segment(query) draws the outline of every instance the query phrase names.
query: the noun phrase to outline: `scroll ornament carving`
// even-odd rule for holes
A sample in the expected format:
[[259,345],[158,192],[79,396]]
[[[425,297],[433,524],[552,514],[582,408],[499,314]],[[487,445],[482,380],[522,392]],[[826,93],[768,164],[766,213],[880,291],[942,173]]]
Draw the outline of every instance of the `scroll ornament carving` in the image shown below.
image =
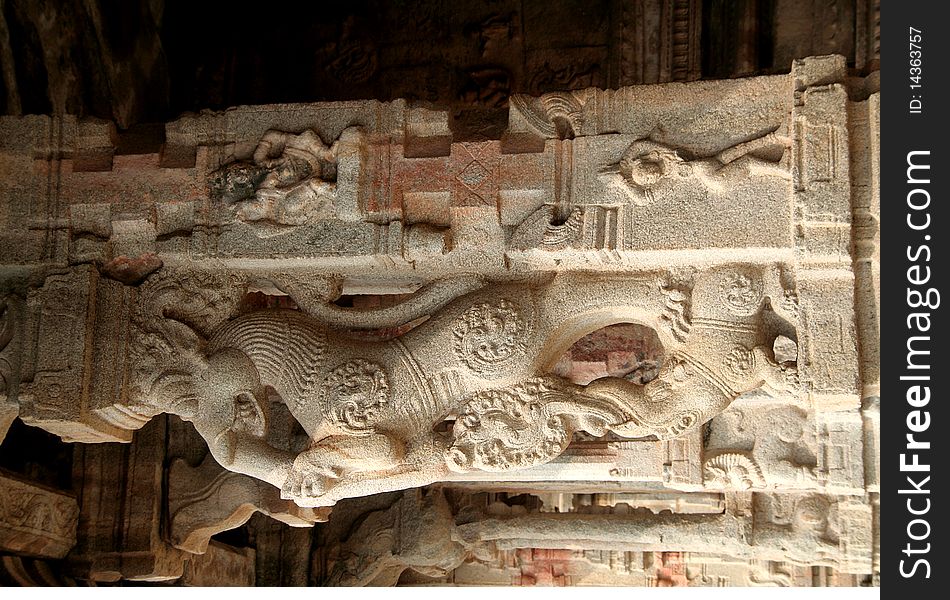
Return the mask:
[[510,97],[512,108],[521,114],[529,126],[543,138],[572,138],[581,133],[581,128],[583,123],[582,104],[575,94],[568,92],[552,92],[537,98],[516,94]]
[[738,316],[748,316],[757,311],[762,297],[762,283],[757,277],[751,274],[736,271],[724,275],[720,281],[720,298],[724,305],[729,311]]
[[540,395],[556,393],[555,389],[540,380],[523,384],[511,390],[494,390],[478,394],[464,409],[457,420],[454,431],[456,436],[450,455],[450,463],[461,469],[474,468],[487,471],[504,471],[547,462],[560,454],[570,441],[566,416],[552,413],[541,400]]
[[374,431],[374,423],[381,409],[390,403],[390,388],[387,374],[380,365],[361,359],[355,359],[344,363],[333,369],[326,378],[321,389],[321,400],[324,413],[330,421],[348,433],[360,434]]
[[715,488],[743,490],[763,487],[765,483],[761,470],[756,462],[750,457],[741,453],[725,452],[707,459],[704,464],[703,469],[705,486]]
[[574,241],[580,238],[584,223],[584,211],[583,207],[572,207],[570,214],[563,223],[557,224],[553,219],[549,218],[542,237],[540,246],[541,250],[554,251],[570,248]]
[[608,400],[582,393],[584,389],[557,378],[532,378],[512,388],[486,391],[474,395],[462,409],[453,430],[455,438],[446,458],[451,469],[462,471],[476,469],[488,471],[503,471],[522,468],[547,462],[561,454],[570,442],[575,430],[580,429],[602,436],[610,425],[622,422],[629,416],[621,406]]
[[526,347],[524,341],[528,327],[519,310],[511,301],[503,299],[474,305],[458,318],[454,327],[455,351],[460,360],[475,372],[489,372],[503,368],[516,356],[524,353]]
[[512,249],[524,250],[537,249],[551,252],[573,248],[582,248],[585,217],[585,206],[570,206],[571,211],[562,222],[558,217],[559,207],[552,204],[544,204],[530,215],[520,224],[512,235],[509,245]]
[[28,533],[41,537],[55,540],[58,545],[63,545],[63,555],[75,541],[75,531],[79,516],[78,505],[73,498],[38,488],[32,485],[3,476],[0,480],[0,527]]

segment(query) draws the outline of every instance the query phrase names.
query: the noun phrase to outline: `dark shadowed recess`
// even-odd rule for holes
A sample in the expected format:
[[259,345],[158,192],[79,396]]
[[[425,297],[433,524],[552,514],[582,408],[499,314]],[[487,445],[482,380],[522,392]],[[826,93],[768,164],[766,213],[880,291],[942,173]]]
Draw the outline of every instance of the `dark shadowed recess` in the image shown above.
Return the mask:
[[[165,122],[185,112],[247,104],[406,98],[449,110],[457,138],[498,137],[506,124],[508,96],[515,93],[533,94],[590,87],[607,88],[672,80],[711,79],[788,72],[793,57],[832,53],[844,54],[858,73],[872,67],[856,46],[862,24],[856,2],[807,0],[503,0],[476,2],[437,0],[376,0],[266,4],[252,8],[224,1],[152,0],[3,0],[0,4],[0,108],[3,114],[68,113],[114,120],[122,131],[144,123]],[[161,143],[161,130],[134,134],[127,144],[148,146]],[[661,67],[665,60],[674,61],[671,70]]]

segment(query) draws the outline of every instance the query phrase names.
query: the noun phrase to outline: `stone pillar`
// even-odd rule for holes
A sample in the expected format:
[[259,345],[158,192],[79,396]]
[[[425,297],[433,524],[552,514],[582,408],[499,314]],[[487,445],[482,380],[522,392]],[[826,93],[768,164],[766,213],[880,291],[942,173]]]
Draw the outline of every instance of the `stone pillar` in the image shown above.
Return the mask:
[[247,587],[255,585],[255,550],[248,548],[235,548],[219,542],[211,542],[204,554],[193,556],[186,565],[180,583],[185,586],[208,587]]
[[74,476],[81,484],[79,531],[79,543],[68,560],[71,571],[79,578],[110,582],[122,579],[137,581],[161,581],[177,579],[182,576],[185,561],[190,555],[167,544],[162,537],[165,507],[163,488],[166,429],[166,418],[155,419],[137,433],[133,444],[97,444],[79,446],[75,460]]
[[287,528],[280,523],[262,515],[254,515],[249,524],[256,547],[256,586],[305,586],[309,584],[312,529]]
[[20,418],[25,422],[61,436],[65,441],[90,442],[130,442],[132,429],[142,425],[139,420],[125,421],[106,418],[112,405],[119,402],[122,394],[127,360],[128,310],[129,289],[115,281],[101,277],[92,265],[81,265],[51,273],[40,288],[31,292],[28,301],[30,325],[36,333],[26,349],[20,394]]

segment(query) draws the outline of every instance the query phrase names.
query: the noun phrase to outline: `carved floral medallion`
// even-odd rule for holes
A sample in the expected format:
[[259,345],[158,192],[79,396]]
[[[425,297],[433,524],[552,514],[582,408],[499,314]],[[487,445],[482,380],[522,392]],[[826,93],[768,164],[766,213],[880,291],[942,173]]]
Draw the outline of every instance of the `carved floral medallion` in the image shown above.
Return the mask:
[[748,273],[734,272],[723,276],[720,282],[720,298],[724,305],[731,313],[741,316],[747,316],[753,314],[757,309],[762,297],[762,285],[759,279]]
[[472,306],[458,318],[454,327],[455,351],[459,359],[475,372],[490,372],[504,368],[514,358],[524,353],[526,347],[524,339],[528,331],[527,325],[517,307],[510,300],[503,299],[495,301],[484,302]]
[[323,382],[321,393],[322,406],[327,419],[347,432],[356,434],[372,432],[380,410],[391,402],[388,376],[380,365],[361,359],[355,359],[346,362],[333,369]]
[[726,379],[732,381],[741,381],[751,376],[755,369],[756,364],[754,352],[751,350],[740,346],[736,346],[723,358],[722,363],[721,372]]

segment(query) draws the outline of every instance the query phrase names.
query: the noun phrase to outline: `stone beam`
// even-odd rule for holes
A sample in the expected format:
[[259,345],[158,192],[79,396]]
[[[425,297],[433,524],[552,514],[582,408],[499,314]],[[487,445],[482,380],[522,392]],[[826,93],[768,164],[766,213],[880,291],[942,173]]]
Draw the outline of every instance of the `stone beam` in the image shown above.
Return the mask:
[[63,493],[50,490],[0,471],[0,550],[27,556],[54,559],[62,558],[75,546],[79,509],[75,498]]

